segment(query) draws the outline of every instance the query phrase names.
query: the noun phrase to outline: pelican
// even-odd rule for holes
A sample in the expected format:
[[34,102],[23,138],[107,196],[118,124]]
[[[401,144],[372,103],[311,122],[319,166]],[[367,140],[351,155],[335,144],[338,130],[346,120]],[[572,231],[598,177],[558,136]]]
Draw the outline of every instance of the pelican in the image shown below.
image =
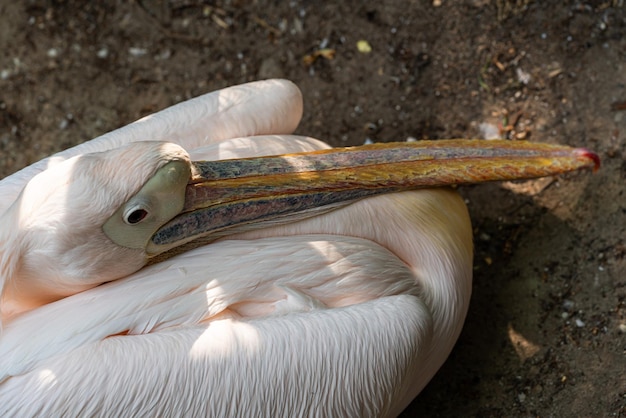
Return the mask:
[[292,136],[302,114],[302,97],[297,87],[285,80],[268,80],[224,89],[177,105],[41,161],[0,182],[0,306],[2,325],[0,340],[0,416],[287,416],[397,416],[428,382],[448,356],[460,332],[468,308],[472,276],[472,229],[463,200],[445,184],[534,177],[599,165],[597,156],[589,151],[558,146],[498,141],[443,141],[414,145],[399,144],[333,149],[315,138]]

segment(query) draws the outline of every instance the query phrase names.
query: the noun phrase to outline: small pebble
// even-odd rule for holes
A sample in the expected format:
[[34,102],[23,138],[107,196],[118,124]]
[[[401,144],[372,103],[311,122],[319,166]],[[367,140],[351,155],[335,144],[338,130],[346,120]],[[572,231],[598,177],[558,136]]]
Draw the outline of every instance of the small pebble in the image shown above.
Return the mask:
[[172,53],[170,49],[166,49],[162,51],[155,57],[155,58],[159,60],[167,60],[171,57]]
[[478,127],[480,132],[480,136],[484,139],[490,140],[497,139],[501,139],[500,132],[499,128],[495,125],[487,122],[482,122],[484,123],[480,123]]
[[284,73],[281,64],[273,58],[269,57],[261,62],[257,75],[259,79],[282,78],[284,77]]
[[304,28],[303,24],[301,20],[297,18],[294,18],[293,23],[293,28],[291,31],[292,34],[299,34],[303,32]]
[[100,49],[99,49],[96,54],[98,58],[103,59],[107,58],[109,54],[108,48],[104,47]]
[[357,43],[357,49],[360,53],[367,54],[371,52],[372,52],[372,48],[368,41],[364,40],[359,40]]
[[519,82],[525,85],[527,85],[531,80],[531,75],[520,68],[516,68],[516,74]]
[[580,328],[584,327],[585,325],[585,323],[581,320],[577,318],[575,321],[576,326]]
[[135,47],[131,47],[130,49],[129,47],[129,54],[134,57],[140,57],[146,55],[148,51],[144,48]]

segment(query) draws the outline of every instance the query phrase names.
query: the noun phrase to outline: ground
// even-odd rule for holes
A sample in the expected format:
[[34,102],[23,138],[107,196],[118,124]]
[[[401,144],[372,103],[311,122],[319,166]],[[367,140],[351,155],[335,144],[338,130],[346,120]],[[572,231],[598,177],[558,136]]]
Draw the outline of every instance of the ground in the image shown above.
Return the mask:
[[588,147],[600,155],[603,165],[600,171],[538,181],[461,188],[474,221],[476,254],[474,292],[465,328],[448,362],[403,416],[559,417],[574,416],[626,416],[626,152],[626,6],[623,0],[591,1],[475,0],[404,0],[331,2],[243,0],[201,2],[197,0],[148,0],[97,2],[73,0],[29,0],[0,3],[0,178],[55,152],[92,138],[162,108],[206,92],[255,79],[282,77],[295,81],[305,96],[305,115],[297,132],[322,139],[336,146],[375,141],[495,136]]

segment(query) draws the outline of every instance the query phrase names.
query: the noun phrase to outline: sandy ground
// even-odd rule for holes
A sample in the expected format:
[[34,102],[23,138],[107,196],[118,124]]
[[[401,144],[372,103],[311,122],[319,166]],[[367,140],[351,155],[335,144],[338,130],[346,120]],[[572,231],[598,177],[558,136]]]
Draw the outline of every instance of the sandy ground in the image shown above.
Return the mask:
[[151,0],[97,2],[70,0],[30,0],[0,3],[0,176],[5,176],[45,156],[131,122],[141,116],[211,90],[256,79],[282,76],[297,82],[305,96],[305,116],[298,132],[320,138],[336,146],[408,139],[496,136],[589,147],[599,153],[604,165],[598,173],[511,184],[495,184],[461,189],[473,216],[476,248],[474,293],[465,329],[449,361],[403,416],[559,417],[574,416],[626,417],[626,212],[624,139],[626,134],[626,6],[623,0],[591,1],[473,0],[409,0],[322,2]]

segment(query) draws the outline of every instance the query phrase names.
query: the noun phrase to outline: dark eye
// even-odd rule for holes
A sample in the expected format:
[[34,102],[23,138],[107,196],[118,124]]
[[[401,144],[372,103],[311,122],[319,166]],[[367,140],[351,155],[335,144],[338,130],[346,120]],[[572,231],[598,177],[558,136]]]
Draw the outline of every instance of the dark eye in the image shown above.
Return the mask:
[[126,223],[131,224],[136,224],[140,222],[147,217],[148,213],[145,209],[136,209],[126,215],[126,220],[125,218]]

